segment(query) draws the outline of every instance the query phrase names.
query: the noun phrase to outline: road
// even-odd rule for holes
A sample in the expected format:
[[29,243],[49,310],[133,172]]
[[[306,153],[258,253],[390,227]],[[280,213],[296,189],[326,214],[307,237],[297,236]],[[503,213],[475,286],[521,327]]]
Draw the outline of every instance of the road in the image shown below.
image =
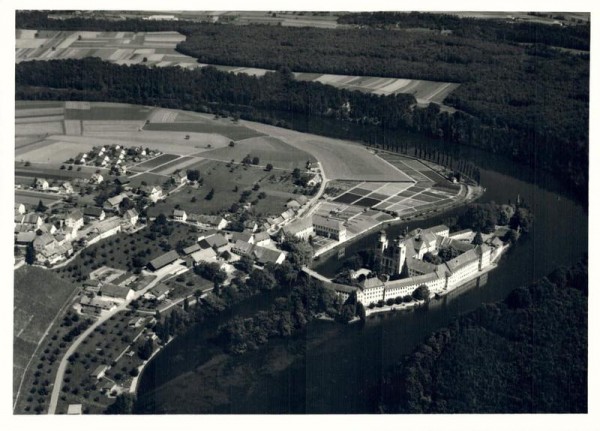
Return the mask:
[[174,267],[170,265],[154,273],[158,277],[144,288],[143,290],[137,291],[132,299],[120,305],[115,309],[100,317],[74,341],[64,354],[61,361],[55,378],[48,410],[48,414],[55,414],[62,384],[69,357],[75,352],[83,340],[89,336],[96,328],[116,314],[126,309],[131,302],[139,298],[157,284],[164,278],[170,275]]

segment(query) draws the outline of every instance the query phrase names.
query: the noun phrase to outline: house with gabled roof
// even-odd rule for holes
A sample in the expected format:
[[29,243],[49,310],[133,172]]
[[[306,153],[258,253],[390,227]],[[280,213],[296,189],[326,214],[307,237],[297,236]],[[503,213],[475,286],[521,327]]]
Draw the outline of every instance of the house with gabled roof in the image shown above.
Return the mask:
[[49,187],[49,183],[46,179],[42,178],[36,178],[34,182],[34,187],[39,190],[47,190]]
[[187,172],[183,170],[179,170],[179,171],[173,174],[172,177],[176,184],[184,184],[188,183]]
[[127,301],[132,299],[134,295],[134,291],[130,287],[126,286],[120,286],[112,283],[108,283],[103,285],[100,289],[99,294],[104,298],[112,300],[119,302]]
[[196,265],[201,262],[210,262],[216,260],[217,254],[213,248],[209,247],[208,248],[204,248],[197,251],[191,254],[191,257]]
[[62,191],[64,193],[70,194],[74,192],[74,190],[72,184],[68,181],[66,181],[61,184],[60,191]]
[[174,209],[173,212],[173,219],[177,221],[181,221],[185,222],[187,219],[187,214],[184,210],[178,209]]
[[136,209],[128,209],[123,215],[123,219],[132,226],[134,226],[138,223],[139,215]]
[[163,197],[163,191],[161,187],[157,185],[146,185],[148,186],[143,186],[140,188],[140,192],[150,200],[154,203],[155,203]]
[[263,246],[268,244],[271,242],[271,238],[267,231],[260,231],[262,232],[255,233],[254,236],[254,243],[258,246]]
[[94,173],[91,177],[89,182],[91,183],[89,184],[99,184],[103,182],[104,181],[104,177],[99,173]]
[[284,252],[280,250],[276,250],[260,246],[255,246],[252,251],[252,254],[258,263],[265,265],[266,263],[281,264],[285,260],[286,256]]
[[144,298],[150,299],[154,299],[158,301],[162,301],[162,300],[166,299],[167,296],[170,290],[170,288],[166,285],[162,283],[159,283],[159,284],[155,286],[146,293],[144,294]]
[[15,203],[15,214],[17,214],[22,215],[26,213],[26,208],[24,204],[22,203]]
[[314,230],[311,216],[302,219],[298,219],[283,227],[282,231],[286,236],[296,238],[303,240],[307,240],[310,236],[314,234]]
[[102,221],[106,217],[106,213],[105,212],[102,208],[98,207],[86,207],[83,212],[84,216]]
[[148,268],[153,271],[159,270],[167,265],[171,264],[179,259],[179,255],[176,250],[172,250],[163,254],[152,260],[148,264]]
[[254,235],[252,232],[246,231],[242,231],[244,232],[233,232],[231,238],[231,242],[243,241],[248,243],[250,244],[254,244]]
[[76,209],[72,211],[64,218],[64,222],[65,226],[72,228],[76,230],[80,229],[83,225],[84,224],[84,220],[82,212],[78,209]]
[[38,229],[44,224],[44,220],[39,214],[35,213],[31,212],[33,213],[28,213],[23,216],[20,224],[26,225],[32,229]]

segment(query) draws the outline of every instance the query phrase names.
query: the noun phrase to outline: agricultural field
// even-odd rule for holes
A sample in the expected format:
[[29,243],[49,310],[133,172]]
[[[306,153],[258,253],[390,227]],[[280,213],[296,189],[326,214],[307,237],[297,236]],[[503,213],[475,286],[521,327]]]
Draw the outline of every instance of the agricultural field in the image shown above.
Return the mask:
[[77,289],[76,285],[62,279],[53,273],[43,269],[35,267],[26,266],[14,271],[14,348],[13,371],[13,386],[15,395],[26,366],[37,345],[41,340],[44,334],[65,303]]
[[265,166],[270,163],[276,168],[291,170],[295,168],[304,169],[307,161],[313,162],[317,161],[312,155],[275,138],[267,136],[245,139],[235,143],[233,147],[226,147],[205,152],[201,156],[207,159],[213,159],[225,161],[236,160],[234,161],[239,162],[248,155],[251,157],[257,157],[260,159],[259,166]]
[[178,42],[184,41],[186,37],[176,32],[160,32],[144,33],[122,32],[68,31],[51,31],[17,30],[16,37],[16,61],[63,59],[74,59],[88,57],[96,57],[119,64],[140,64],[164,66],[198,67],[195,59],[179,53],[174,49]]
[[232,124],[223,124],[216,122],[159,122],[146,124],[143,130],[152,131],[181,132],[189,132],[205,134],[211,134],[222,135],[234,141],[260,136],[261,134],[251,129],[245,127]]
[[[219,70],[236,74],[240,73],[260,77],[272,70],[241,66],[230,66],[198,63],[194,58],[181,54],[175,50],[177,44],[185,40],[185,36],[176,32],[112,32],[16,30],[16,61],[63,59],[78,59],[88,57],[97,57],[116,64],[142,64],[150,66],[178,66],[186,68],[213,66]],[[294,73],[297,80],[318,82],[336,87],[381,95],[400,94],[412,94],[419,105],[426,105],[433,102],[441,105],[443,109],[450,111],[455,110],[442,104],[444,99],[460,85],[453,83],[397,78],[325,74],[317,73]],[[288,26],[311,26],[329,28],[337,28],[337,16],[320,16],[296,15],[292,13],[279,13],[274,17],[264,12],[249,12],[235,17],[235,22],[239,24],[258,23]],[[152,122],[168,124],[173,121],[171,117],[156,113],[154,118],[150,118]]]
[[361,179],[371,181],[405,181],[412,182],[412,179],[394,166],[376,155],[364,146],[353,142],[319,136],[257,123],[252,123],[244,121],[243,124],[286,143],[315,157],[320,163],[328,180],[338,179],[349,180]]

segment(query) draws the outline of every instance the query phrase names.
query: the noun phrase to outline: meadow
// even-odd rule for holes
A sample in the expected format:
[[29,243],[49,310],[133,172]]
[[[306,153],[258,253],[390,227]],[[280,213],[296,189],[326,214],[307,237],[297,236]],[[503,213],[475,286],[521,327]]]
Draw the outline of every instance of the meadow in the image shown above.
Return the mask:
[[[203,179],[203,185],[197,188],[189,186],[148,208],[148,217],[154,217],[160,214],[171,215],[174,209],[182,209],[189,213],[200,214],[217,214],[228,211],[233,204],[240,201],[241,195],[244,191],[251,191],[247,202],[256,202],[252,209],[256,215],[277,215],[286,210],[285,203],[294,196],[295,187],[292,181],[291,172],[285,171],[276,171],[266,172],[263,168],[251,166],[231,165],[218,161],[204,160],[188,167],[188,169],[198,169]],[[258,195],[262,192],[266,193],[266,198],[259,200]],[[206,199],[212,189],[215,195],[210,199]],[[251,190],[256,183],[260,186],[259,190]]]

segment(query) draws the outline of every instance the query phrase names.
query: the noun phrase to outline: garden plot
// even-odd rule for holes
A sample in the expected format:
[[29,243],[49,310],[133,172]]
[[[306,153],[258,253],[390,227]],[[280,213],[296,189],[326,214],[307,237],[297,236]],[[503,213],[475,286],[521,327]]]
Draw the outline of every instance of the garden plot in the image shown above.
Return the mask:
[[148,121],[152,123],[173,123],[177,117],[178,113],[174,111],[170,110],[157,108],[152,112],[148,118]]

